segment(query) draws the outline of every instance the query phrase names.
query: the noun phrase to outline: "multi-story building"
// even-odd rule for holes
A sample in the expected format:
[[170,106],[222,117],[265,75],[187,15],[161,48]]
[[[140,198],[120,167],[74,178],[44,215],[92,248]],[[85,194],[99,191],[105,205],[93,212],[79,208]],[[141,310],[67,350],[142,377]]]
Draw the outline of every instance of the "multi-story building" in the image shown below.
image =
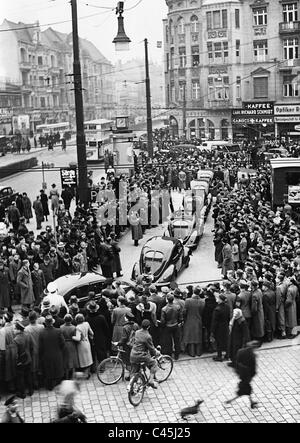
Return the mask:
[[21,110],[22,104],[21,87],[15,79],[6,79],[0,79],[0,135],[6,135],[10,133],[12,126],[12,119],[14,111]]
[[295,133],[295,123],[300,122],[300,102],[297,76],[300,71],[299,48],[300,28],[299,13],[300,1],[284,0],[165,0],[169,8],[168,18],[164,22],[165,82],[167,106],[169,110],[170,123],[175,134],[215,139],[220,139],[244,136],[254,139],[269,135],[291,135]]
[[[75,120],[75,113],[73,85],[73,66],[72,35],[61,33],[49,28],[41,33],[38,22],[31,26],[20,22],[18,24],[5,20],[0,27],[0,49],[0,76],[7,78],[13,77],[21,85],[22,99],[22,106],[19,112],[30,116],[30,129],[34,129],[39,123],[51,123],[68,120],[73,124]],[[92,43],[80,38],[80,45],[84,94],[85,119],[102,118],[111,118],[114,106],[113,74],[114,70],[112,65],[97,49]],[[10,48],[10,50],[3,50],[3,48]]]

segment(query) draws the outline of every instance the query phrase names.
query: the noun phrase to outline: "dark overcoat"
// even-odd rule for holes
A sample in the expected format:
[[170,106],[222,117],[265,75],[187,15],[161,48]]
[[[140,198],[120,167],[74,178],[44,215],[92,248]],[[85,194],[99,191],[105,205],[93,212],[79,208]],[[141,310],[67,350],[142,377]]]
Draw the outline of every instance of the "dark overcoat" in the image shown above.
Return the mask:
[[9,271],[7,267],[4,267],[4,269],[0,271],[0,307],[3,308],[7,308],[11,306],[11,303],[9,291]]
[[202,344],[202,316],[204,308],[205,301],[197,295],[193,295],[192,297],[185,300],[183,312],[184,319],[183,338],[183,342],[184,346],[191,344]]
[[93,313],[89,312],[86,317],[86,321],[89,323],[91,328],[94,333],[94,345],[96,350],[105,353],[110,347],[109,339],[110,339],[109,327],[103,315],[102,315],[97,312]]
[[58,380],[63,378],[64,374],[64,360],[65,340],[61,330],[50,326],[52,327],[47,327],[41,332],[39,340],[40,340],[39,346],[41,365],[43,372],[44,377],[49,380]]
[[235,363],[238,350],[246,346],[246,344],[250,339],[250,335],[248,326],[247,321],[242,316],[241,318],[234,321],[232,329],[230,334],[230,338],[229,355],[233,363],[234,362]]
[[216,340],[218,349],[222,350],[227,352],[228,348],[229,332],[230,308],[226,302],[221,302],[215,309],[213,313],[212,320],[211,332],[212,332]]

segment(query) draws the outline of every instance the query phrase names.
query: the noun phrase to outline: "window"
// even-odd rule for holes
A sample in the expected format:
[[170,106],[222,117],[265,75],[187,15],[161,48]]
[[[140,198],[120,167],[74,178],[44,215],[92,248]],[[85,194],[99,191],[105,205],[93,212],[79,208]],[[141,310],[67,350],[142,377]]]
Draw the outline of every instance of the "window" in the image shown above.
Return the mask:
[[292,80],[294,80],[294,76],[288,75],[283,77],[283,96],[286,97],[298,97],[299,95],[299,90],[298,85],[297,83]]
[[285,60],[292,59],[298,59],[298,51],[299,43],[298,38],[289,38],[284,40],[284,58]]
[[179,47],[179,64],[180,68],[182,68],[186,66],[186,48],[184,47]]
[[170,67],[169,53],[167,53],[166,56],[166,67],[167,73],[169,71]]
[[235,9],[235,28],[238,28],[236,29],[240,28],[240,11],[239,9]]
[[43,57],[42,56],[38,56],[38,65],[43,65]]
[[240,57],[240,40],[236,40],[236,57]]
[[220,11],[213,11],[213,29],[221,28],[221,15]]
[[236,78],[236,98],[239,99],[241,98],[241,78],[242,77],[238,76]]
[[183,18],[180,18],[178,21],[178,34],[185,34],[185,24]]
[[253,77],[254,93],[254,98],[267,98],[268,96],[268,77],[255,77],[254,79]]
[[267,40],[264,40],[260,41],[255,41],[253,42],[254,48],[254,61],[259,62],[266,61],[268,53],[268,44]]
[[289,22],[299,21],[298,20],[298,7],[297,3],[289,3],[283,5],[283,21],[288,23]]
[[45,84],[44,77],[40,76],[39,77],[39,86],[44,86]]
[[267,8],[265,7],[260,7],[262,8],[253,9],[253,13],[254,23],[255,26],[266,25],[267,25]]
[[175,88],[174,84],[171,84],[171,88],[170,89],[171,93],[170,94],[171,98],[171,102],[175,102]]
[[227,28],[228,26],[228,21],[227,10],[218,10],[216,11],[208,12],[206,13],[207,21],[207,28],[208,30],[213,29]]
[[168,43],[169,39],[169,29],[168,25],[166,25],[165,32],[166,32],[165,36],[166,40],[166,43]]
[[200,61],[199,52],[199,46],[193,46],[191,47],[192,59],[192,66],[198,66]]
[[209,63],[222,63],[227,62],[228,56],[228,42],[217,42],[211,43],[213,42],[208,42],[207,44],[207,48]]
[[185,101],[185,83],[179,83],[179,100],[183,101],[184,99]]
[[220,77],[220,76],[216,78],[214,77],[208,77],[208,100],[228,100],[229,98],[229,78],[228,76]]
[[46,107],[45,100],[44,96],[43,98],[42,96],[40,99],[40,105],[42,108]]
[[170,69],[173,70],[174,68],[174,48],[171,48],[170,53]]
[[199,100],[200,98],[200,83],[198,79],[196,80],[192,80],[192,100]]
[[191,32],[195,33],[199,32],[199,24],[198,17],[194,15],[194,16],[191,17]]

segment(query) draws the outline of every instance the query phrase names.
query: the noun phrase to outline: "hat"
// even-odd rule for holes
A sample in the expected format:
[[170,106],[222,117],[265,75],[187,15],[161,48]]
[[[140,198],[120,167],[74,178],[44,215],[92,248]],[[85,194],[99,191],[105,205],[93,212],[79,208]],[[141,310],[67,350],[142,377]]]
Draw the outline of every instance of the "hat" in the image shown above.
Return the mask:
[[173,302],[174,300],[174,296],[172,292],[169,292],[167,296],[167,301],[169,302]]
[[50,302],[49,298],[46,298],[46,297],[42,300],[42,304],[43,308],[47,308],[50,307]]
[[58,289],[56,283],[54,282],[50,282],[49,284],[48,282],[47,289],[47,293],[52,293],[52,294],[57,292]]
[[54,320],[52,316],[51,315],[47,315],[45,318],[45,325],[48,326],[52,325],[54,322]]
[[70,257],[69,253],[67,251],[63,256],[64,259],[69,259]]
[[14,395],[10,397],[5,401],[4,406],[8,406],[12,404],[16,399],[17,397]]
[[136,288],[137,292],[143,292],[144,290],[144,289],[142,285],[137,285]]
[[173,293],[174,295],[174,297],[182,297],[182,294],[179,288],[176,288]]
[[61,242],[59,242],[57,246],[59,248],[64,248],[65,247],[65,243]]
[[152,292],[156,292],[157,291],[156,286],[155,284],[151,284],[149,288],[149,291]]
[[161,292],[165,294],[168,294],[169,292],[169,288],[167,286],[163,286],[161,289]]
[[78,303],[78,299],[76,295],[71,295],[70,299],[69,300],[70,304],[74,303]]
[[29,311],[26,307],[22,307],[21,310],[21,315],[24,317],[28,317],[29,313]]
[[25,328],[24,324],[20,321],[16,321],[15,324],[16,328],[19,330],[20,330],[24,331],[25,329]]
[[87,310],[90,312],[97,312],[99,308],[98,304],[94,301],[93,300],[89,302],[87,306]]
[[51,306],[49,313],[53,316],[56,316],[58,313],[58,308],[57,310],[56,306],[52,305],[54,306]]

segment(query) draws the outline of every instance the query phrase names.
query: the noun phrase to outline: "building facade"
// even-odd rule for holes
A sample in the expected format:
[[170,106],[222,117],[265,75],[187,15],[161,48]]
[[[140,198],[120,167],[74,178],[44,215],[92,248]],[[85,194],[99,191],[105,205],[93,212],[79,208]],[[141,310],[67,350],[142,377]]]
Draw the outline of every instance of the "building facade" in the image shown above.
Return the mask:
[[300,120],[299,116],[292,115],[300,104],[298,78],[300,70],[299,48],[300,32],[300,1],[282,0],[166,0],[169,10],[167,19],[163,20],[164,32],[165,77],[166,102],[173,134],[212,139],[237,138],[242,137],[257,140],[266,137],[297,137],[297,124]]
[[[75,121],[75,112],[73,84],[73,66],[72,35],[58,32],[50,28],[41,32],[38,22],[32,25],[21,23],[14,23],[5,19],[0,28],[0,77],[14,79],[14,85],[21,87],[21,107],[14,109],[14,114],[24,114],[29,115],[30,129],[34,131],[37,125],[43,123],[53,123],[67,121],[74,125]],[[97,49],[92,43],[80,38],[80,44],[85,115],[86,120],[97,118],[111,118],[114,105],[114,96],[113,81],[114,69],[112,65]],[[4,49],[10,47],[9,51]]]

